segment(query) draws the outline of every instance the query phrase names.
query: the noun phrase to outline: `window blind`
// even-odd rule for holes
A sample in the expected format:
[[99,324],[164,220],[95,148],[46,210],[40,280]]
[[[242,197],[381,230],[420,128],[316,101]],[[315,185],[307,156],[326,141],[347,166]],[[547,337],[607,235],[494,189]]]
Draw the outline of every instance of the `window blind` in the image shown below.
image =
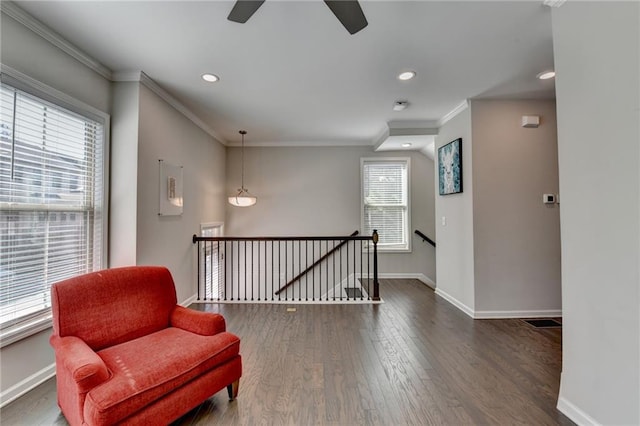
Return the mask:
[[98,269],[102,263],[102,203],[103,125],[99,123],[2,83],[0,90],[0,329],[4,330],[48,313],[51,305],[50,287],[55,282]]
[[[224,289],[221,283],[223,283],[223,272],[221,263],[223,263],[225,242],[211,241],[204,242],[199,245],[202,251],[200,269],[201,273],[200,282],[205,286],[200,292],[206,300],[217,300],[224,297]],[[201,224],[201,237],[217,237],[222,236],[222,224]]]
[[362,165],[363,207],[363,232],[368,235],[375,229],[379,232],[379,245],[380,249],[408,249],[408,159],[400,159],[398,160],[363,160]]

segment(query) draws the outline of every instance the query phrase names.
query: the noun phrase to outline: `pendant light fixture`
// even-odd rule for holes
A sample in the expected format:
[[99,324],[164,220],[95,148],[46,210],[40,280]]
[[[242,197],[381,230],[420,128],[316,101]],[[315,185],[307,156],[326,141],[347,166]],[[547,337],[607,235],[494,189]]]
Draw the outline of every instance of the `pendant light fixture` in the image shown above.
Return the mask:
[[244,186],[244,136],[248,133],[244,130],[240,130],[239,132],[242,138],[241,157],[241,188],[237,190],[237,194],[228,197],[228,202],[232,205],[239,207],[247,207],[256,204],[257,198],[249,193],[247,189]]

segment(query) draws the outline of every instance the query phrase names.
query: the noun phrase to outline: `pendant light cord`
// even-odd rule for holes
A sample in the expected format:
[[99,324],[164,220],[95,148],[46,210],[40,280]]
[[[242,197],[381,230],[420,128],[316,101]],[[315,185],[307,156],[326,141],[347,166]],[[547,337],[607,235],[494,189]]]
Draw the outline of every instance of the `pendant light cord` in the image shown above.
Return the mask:
[[242,135],[241,156],[241,190],[243,191],[245,190],[244,185],[244,137],[247,132],[245,130],[241,130],[238,132]]

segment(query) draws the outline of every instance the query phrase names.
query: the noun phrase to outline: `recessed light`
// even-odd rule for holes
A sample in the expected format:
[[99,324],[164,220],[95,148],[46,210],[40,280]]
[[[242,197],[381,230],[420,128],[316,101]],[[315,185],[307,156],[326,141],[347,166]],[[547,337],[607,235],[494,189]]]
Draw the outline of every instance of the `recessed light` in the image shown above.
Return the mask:
[[202,79],[208,82],[215,82],[219,81],[219,77],[213,74],[207,73],[202,75]]
[[547,70],[549,71],[544,71],[538,74],[537,77],[539,79],[543,80],[550,79],[555,77],[555,71],[551,70]]
[[412,144],[410,143],[404,143],[401,145],[403,148],[407,148],[412,146]]
[[398,75],[398,79],[405,81],[414,78],[416,74],[416,72],[412,71],[406,71],[404,72],[403,72]]

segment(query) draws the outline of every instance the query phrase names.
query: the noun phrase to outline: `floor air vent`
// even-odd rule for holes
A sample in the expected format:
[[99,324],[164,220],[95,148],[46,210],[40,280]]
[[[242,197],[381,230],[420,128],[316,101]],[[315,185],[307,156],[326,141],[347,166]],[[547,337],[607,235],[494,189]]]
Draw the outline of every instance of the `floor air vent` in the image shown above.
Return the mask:
[[360,288],[348,288],[348,287],[344,289],[346,293],[348,298],[352,298],[353,299],[358,298],[362,298],[363,296],[362,292]]
[[525,320],[527,323],[537,328],[545,328],[558,327],[562,327],[562,323],[552,319],[533,319],[531,320]]

